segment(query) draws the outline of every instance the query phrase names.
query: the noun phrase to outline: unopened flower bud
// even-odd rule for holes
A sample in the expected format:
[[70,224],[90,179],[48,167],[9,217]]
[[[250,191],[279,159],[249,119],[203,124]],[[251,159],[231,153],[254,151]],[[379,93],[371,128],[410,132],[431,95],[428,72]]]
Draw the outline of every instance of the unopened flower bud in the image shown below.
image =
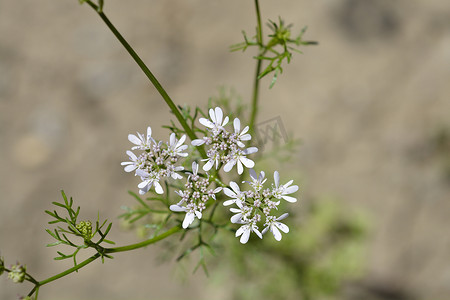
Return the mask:
[[92,225],[90,221],[82,221],[76,225],[76,227],[82,235],[85,240],[90,240],[92,237]]
[[17,264],[12,266],[11,269],[11,270],[8,275],[8,278],[12,279],[14,283],[21,283],[25,280],[26,270],[26,266],[20,265],[18,262]]

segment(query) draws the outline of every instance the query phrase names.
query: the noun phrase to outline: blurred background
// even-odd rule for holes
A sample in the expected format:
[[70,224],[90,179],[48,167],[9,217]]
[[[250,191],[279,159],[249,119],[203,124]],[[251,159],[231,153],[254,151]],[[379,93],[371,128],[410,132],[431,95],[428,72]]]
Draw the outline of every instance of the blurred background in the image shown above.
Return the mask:
[[[269,78],[262,80],[260,122],[279,117],[290,138],[300,139],[301,143],[284,173],[300,182],[301,189],[293,220],[300,220],[298,228],[290,224],[291,231],[306,236],[316,227],[312,206],[327,202],[323,211],[338,211],[325,219],[341,213],[351,225],[357,214],[365,235],[357,243],[363,250],[343,260],[358,265],[357,275],[343,275],[338,288],[327,296],[317,295],[314,299],[450,299],[450,84],[450,4],[444,0],[359,0],[277,1],[261,0],[262,18],[274,20],[281,16],[298,32],[307,24],[306,40],[318,40],[320,45],[303,48],[304,55],[296,55],[273,88],[269,90]],[[133,243],[139,237],[122,228],[116,217],[123,212],[120,207],[133,202],[126,190],[136,190],[137,179],[124,172],[119,162],[127,160],[125,152],[130,146],[126,135],[151,125],[157,139],[167,139],[169,132],[160,128],[172,118],[164,102],[94,11],[76,0],[0,0],[0,250],[8,266],[18,261],[26,264],[30,273],[42,279],[70,267],[70,262],[53,262],[55,251],[44,246],[52,240],[44,230],[49,218],[44,213],[60,196],[61,189],[74,198],[86,219],[96,217],[97,212],[114,223],[111,235],[118,244]],[[159,79],[176,103],[205,106],[209,97],[217,95],[219,86],[231,87],[246,103],[250,99],[254,65],[252,48],[244,53],[229,53],[229,45],[242,41],[241,29],[253,36],[255,24],[253,1],[231,0],[224,1],[176,0],[131,1],[106,0],[106,13]],[[175,264],[172,260],[161,264],[156,254],[164,248],[152,247],[117,256],[103,265],[97,262],[40,290],[43,299],[233,299],[244,299],[229,287],[258,290],[258,284],[248,285],[218,262],[209,279],[201,272],[192,275],[192,267]],[[29,284],[15,285],[4,276],[0,277],[0,299],[12,299],[29,291]],[[256,270],[251,277],[273,271],[280,282],[297,277],[281,268]],[[287,243],[287,262],[304,253]],[[249,258],[258,256],[258,244],[242,254]],[[302,299],[294,291],[289,298]],[[238,246],[235,238],[228,243]],[[321,278],[325,284],[332,279]],[[305,284],[300,277],[297,285]]]

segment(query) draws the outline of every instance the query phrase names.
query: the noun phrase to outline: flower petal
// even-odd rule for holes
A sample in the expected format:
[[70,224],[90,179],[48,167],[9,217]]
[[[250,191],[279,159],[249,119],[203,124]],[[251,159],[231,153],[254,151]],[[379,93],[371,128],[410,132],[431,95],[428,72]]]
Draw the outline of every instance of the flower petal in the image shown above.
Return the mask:
[[288,233],[289,231],[289,227],[286,225],[282,223],[278,222],[276,222],[275,225],[277,227],[282,231],[285,233]]
[[205,142],[205,140],[203,139],[196,139],[192,141],[191,140],[191,145],[195,146],[199,146],[204,144]]
[[274,174],[274,182],[277,189],[279,185],[279,175],[278,171],[275,171]]
[[274,236],[274,238],[278,241],[280,241],[282,238],[282,236],[280,232],[276,226],[271,226],[271,230]]
[[186,211],[186,207],[184,207],[177,205],[172,205],[169,207],[171,211],[178,212],[184,212]]
[[245,157],[241,157],[240,161],[248,168],[253,168],[255,164],[254,161]]
[[142,142],[136,135],[130,134],[128,136],[128,140],[132,143],[136,145],[141,145],[142,143]]
[[164,191],[162,187],[158,181],[156,181],[154,182],[155,188],[156,193],[161,194],[165,193],[164,192]]
[[237,118],[235,118],[233,123],[234,127],[234,129],[235,133],[239,133],[240,131],[241,123],[240,125],[240,120]]
[[231,160],[227,162],[224,167],[224,171],[227,172],[231,171],[231,170],[235,164],[236,162],[233,160]]
[[209,171],[212,167],[214,165],[214,161],[212,160],[208,160],[208,162],[203,166],[203,170],[205,171]]
[[194,221],[195,217],[194,213],[190,212],[188,212],[185,217],[182,224],[182,227],[185,229]]
[[243,244],[247,243],[249,239],[250,233],[250,229],[249,229],[245,231],[244,231],[240,239],[240,242]]
[[293,203],[297,202],[297,199],[293,197],[289,196],[286,196],[285,195],[281,196],[283,199],[291,203]]

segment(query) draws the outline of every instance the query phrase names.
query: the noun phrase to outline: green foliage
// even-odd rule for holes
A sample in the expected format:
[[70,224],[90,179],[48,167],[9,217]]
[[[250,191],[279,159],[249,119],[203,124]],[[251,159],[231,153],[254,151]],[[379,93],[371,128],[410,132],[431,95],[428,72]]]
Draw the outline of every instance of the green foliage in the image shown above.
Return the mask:
[[300,46],[315,45],[319,44],[314,41],[304,41],[303,36],[307,28],[308,27],[304,27],[295,39],[291,39],[291,30],[292,24],[285,25],[284,21],[280,16],[278,24],[270,20],[269,19],[268,26],[272,32],[272,33],[267,36],[270,38],[268,43],[264,44],[263,41],[258,41],[256,36],[250,39],[246,35],[245,31],[242,31],[244,38],[244,42],[230,46],[230,51],[245,51],[249,47],[257,46],[259,49],[258,55],[253,58],[262,61],[267,61],[268,63],[264,70],[258,74],[258,80],[273,72],[272,80],[269,88],[272,88],[276,82],[279,75],[284,71],[282,66],[285,60],[289,64],[292,58],[293,52],[302,53],[298,48]]
[[[113,223],[109,223],[104,231],[101,231],[107,223],[107,219],[100,224],[98,215],[94,232],[92,232],[92,223],[89,221],[78,221],[78,217],[80,212],[80,206],[74,211],[72,198],[68,199],[63,190],[62,195],[64,202],[52,202],[52,204],[65,210],[67,216],[60,216],[56,210],[52,212],[47,210],[45,212],[53,218],[54,220],[47,222],[50,224],[57,224],[62,223],[66,225],[66,229],[58,225],[54,230],[46,229],[46,230],[56,241],[46,245],[49,247],[60,245],[65,245],[74,248],[73,252],[69,254],[65,254],[59,251],[57,251],[58,256],[53,259],[58,260],[62,260],[72,258],[75,266],[77,266],[76,256],[81,249],[94,248],[101,256],[103,261],[104,257],[111,258],[113,257],[105,253],[104,248],[99,244],[104,243],[114,244],[114,242],[106,239],[107,234],[109,233]],[[83,243],[76,242],[72,237],[77,237],[82,239]],[[94,242],[91,240],[98,234],[99,236],[98,240]]]

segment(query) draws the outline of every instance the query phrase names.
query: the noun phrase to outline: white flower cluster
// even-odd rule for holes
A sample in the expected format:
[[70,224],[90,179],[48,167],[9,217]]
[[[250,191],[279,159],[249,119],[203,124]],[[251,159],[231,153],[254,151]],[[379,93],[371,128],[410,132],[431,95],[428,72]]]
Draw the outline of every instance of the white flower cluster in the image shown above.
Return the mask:
[[198,173],[198,164],[195,162],[192,163],[192,173],[188,177],[185,185],[185,189],[177,191],[175,192],[181,197],[181,201],[178,204],[170,206],[170,210],[177,212],[187,212],[181,227],[186,228],[194,221],[196,216],[200,220],[202,217],[202,212],[206,207],[206,202],[211,199],[216,200],[215,194],[221,191],[222,187],[214,188],[208,188],[211,183],[208,173],[206,177],[201,177]]
[[135,171],[135,175],[140,177],[142,181],[138,186],[140,189],[139,194],[145,194],[154,186],[156,193],[163,194],[164,192],[160,182],[164,177],[171,177],[174,179],[179,179],[183,177],[176,172],[182,171],[184,167],[176,165],[180,157],[185,157],[189,154],[183,152],[188,146],[183,144],[186,138],[185,134],[178,140],[173,132],[171,135],[169,142],[155,141],[152,137],[152,132],[151,127],[148,127],[146,136],[137,132],[137,136],[132,134],[128,134],[128,140],[135,145],[130,150],[142,150],[138,157],[131,151],[126,152],[129,157],[130,161],[121,163],[126,172],[130,172]]
[[[198,174],[199,166],[197,162],[192,162],[192,173],[186,172],[188,176],[183,190],[175,191],[182,198],[179,202],[169,207],[171,211],[185,213],[182,227],[186,229],[193,223],[196,218],[200,220],[209,200],[216,200],[216,194],[223,190],[226,196],[232,198],[223,202],[225,206],[234,204],[238,207],[229,208],[234,214],[231,218],[231,222],[242,226],[236,231],[236,237],[240,237],[240,242],[244,244],[248,242],[251,233],[253,232],[261,238],[266,232],[271,231],[277,241],[282,239],[281,232],[288,233],[290,228],[279,221],[287,217],[287,213],[276,216],[281,199],[295,203],[297,199],[289,195],[298,191],[298,185],[292,185],[292,180],[281,186],[278,172],[274,171],[274,184],[269,188],[263,188],[266,181],[265,174],[261,171],[259,175],[252,169],[255,163],[246,156],[259,150],[255,147],[245,148],[244,142],[252,139],[247,126],[241,130],[241,124],[239,119],[235,118],[233,122],[234,132],[229,132],[225,127],[229,121],[229,117],[224,115],[220,106],[209,110],[210,119],[200,118],[199,122],[207,128],[207,136],[192,141],[193,146],[207,145],[207,158],[202,160],[207,162],[203,165],[204,174]],[[178,140],[175,133],[171,133],[169,142],[155,141],[152,137],[152,132],[149,126],[146,134],[128,135],[129,141],[135,145],[130,150],[140,150],[141,154],[137,155],[131,151],[126,152],[130,160],[122,163],[126,172],[133,172],[142,179],[138,185],[141,195],[147,193],[153,186],[157,194],[165,193],[160,182],[166,178],[181,179],[181,175],[176,173],[185,170],[179,163],[179,159],[187,157],[188,153],[183,152],[189,147],[184,144],[186,138],[185,134]],[[221,168],[228,173],[236,164],[238,174],[242,174],[244,166],[250,169],[251,181],[247,182],[252,188],[247,191],[242,191],[237,183],[231,181],[228,188],[214,187],[212,178],[208,173],[215,164],[216,170]],[[264,227],[260,233],[259,225]]]
[[245,147],[243,141],[247,141],[251,140],[251,135],[247,133],[249,131],[249,127],[247,126],[241,130],[240,120],[236,117],[233,122],[234,132],[227,131],[224,126],[228,125],[229,119],[228,115],[224,118],[222,110],[219,106],[214,109],[210,109],[209,112],[210,119],[200,118],[199,122],[207,128],[209,135],[192,141],[192,145],[199,146],[204,144],[209,146],[207,153],[207,159],[202,160],[206,162],[203,168],[204,171],[209,171],[215,164],[215,168],[218,169],[220,164],[224,164],[224,171],[229,172],[236,164],[238,174],[243,174],[243,166],[250,168],[254,168],[254,162],[246,157],[248,155],[258,151],[257,147],[252,147],[245,149],[241,149]]
[[[236,232],[236,237],[240,236],[240,242],[244,244],[249,240],[251,232],[255,232],[261,239],[263,234],[270,230],[277,241],[281,240],[282,236],[280,232],[289,233],[289,227],[278,221],[280,221],[288,216],[287,212],[278,217],[272,214],[277,210],[281,199],[294,203],[297,199],[288,195],[298,191],[298,185],[292,185],[292,180],[283,185],[279,185],[279,174],[276,170],[274,173],[274,183],[271,188],[264,189],[264,184],[267,180],[263,171],[257,176],[255,171],[251,168],[250,173],[252,181],[248,182],[253,189],[246,191],[241,191],[238,185],[234,182],[230,182],[231,189],[227,188],[223,189],[225,194],[232,199],[223,202],[225,206],[236,204],[238,208],[230,208],[230,211],[236,214],[231,217],[231,222],[242,225]],[[265,218],[264,226],[266,226],[261,233],[257,224],[261,222],[263,217]]]

